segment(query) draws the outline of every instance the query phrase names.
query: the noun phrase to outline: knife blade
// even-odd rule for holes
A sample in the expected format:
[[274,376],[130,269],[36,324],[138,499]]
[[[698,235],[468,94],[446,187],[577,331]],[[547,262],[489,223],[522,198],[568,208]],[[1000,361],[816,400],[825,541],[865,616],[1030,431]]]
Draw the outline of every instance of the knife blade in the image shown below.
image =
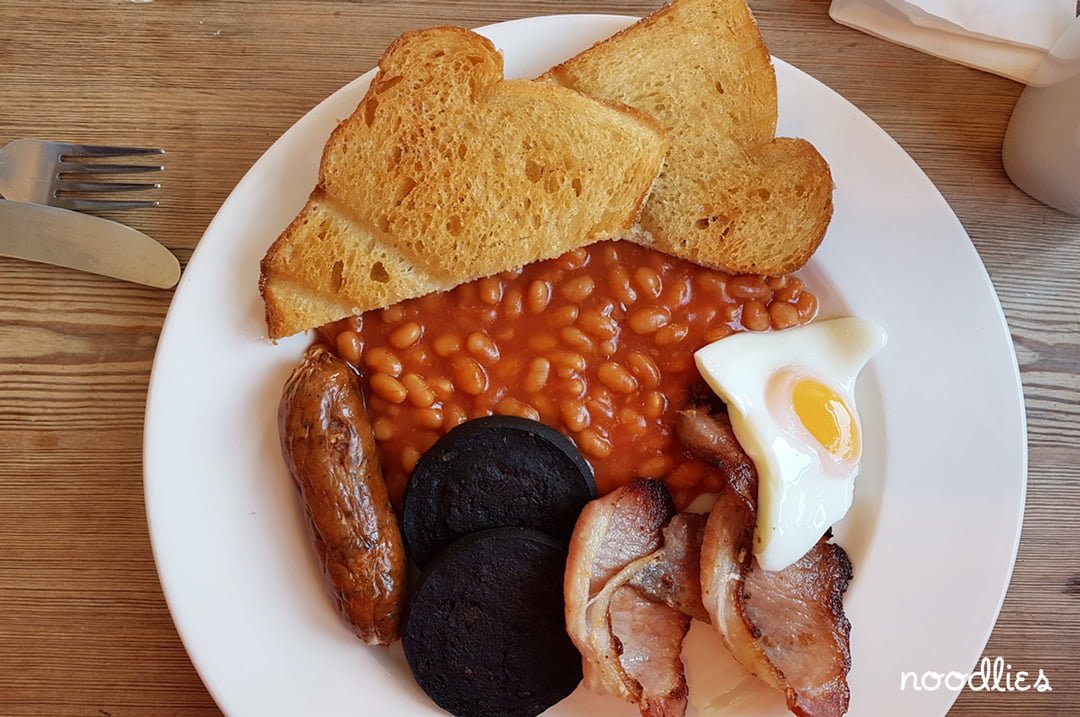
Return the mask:
[[90,215],[50,206],[0,199],[0,255],[80,270],[158,288],[172,288],[180,279],[180,267],[177,258],[165,247],[147,235],[125,225]]

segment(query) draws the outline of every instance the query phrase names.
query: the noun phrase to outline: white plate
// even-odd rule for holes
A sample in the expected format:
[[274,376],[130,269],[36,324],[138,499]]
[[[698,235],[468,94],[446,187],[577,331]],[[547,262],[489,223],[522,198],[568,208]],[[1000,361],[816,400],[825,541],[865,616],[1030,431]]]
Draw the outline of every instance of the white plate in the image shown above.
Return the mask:
[[[781,135],[807,136],[830,162],[836,184],[835,215],[825,242],[803,275],[822,298],[823,314],[850,314],[878,321],[891,339],[861,378],[858,399],[865,423],[866,457],[855,506],[837,533],[856,566],[846,604],[852,629],[851,715],[942,716],[955,698],[955,691],[900,691],[901,672],[968,672],[975,664],[998,614],[1015,556],[1025,496],[1026,441],[1022,394],[1010,335],[990,281],[963,228],[936,189],[903,150],[854,106],[806,74],[778,60]],[[240,182],[204,235],[176,293],[158,346],[147,405],[144,460],[147,511],[157,567],[174,621],[198,672],[222,709],[232,717],[443,714],[415,687],[399,651],[364,647],[343,625],[330,605],[279,450],[275,414],[282,384],[310,339],[300,335],[274,346],[267,342],[257,284],[259,258],[302,205],[314,182],[321,149],[335,123],[350,114],[368,86],[370,72],[322,102],[280,138]],[[504,51],[508,76],[533,76],[631,21],[616,16],[553,16],[500,24],[481,30]],[[691,647],[690,679],[695,703],[737,700],[730,714],[785,715],[780,699],[741,677],[707,629],[694,629]],[[632,706],[579,691],[548,713],[554,715],[635,715]],[[713,694],[732,683],[741,683],[726,699]]]

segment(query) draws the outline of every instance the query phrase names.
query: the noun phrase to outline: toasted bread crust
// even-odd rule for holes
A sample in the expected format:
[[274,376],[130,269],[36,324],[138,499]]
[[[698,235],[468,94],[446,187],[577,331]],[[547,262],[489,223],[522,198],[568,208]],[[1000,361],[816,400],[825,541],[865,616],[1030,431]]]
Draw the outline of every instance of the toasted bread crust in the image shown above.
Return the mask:
[[706,199],[692,191],[662,193],[652,199],[642,214],[641,224],[652,238],[643,241],[639,235],[630,238],[658,250],[701,264],[740,274],[780,275],[795,271],[805,265],[824,239],[833,211],[833,184],[828,165],[814,146],[804,139],[778,138],[749,150],[747,155],[729,160],[725,181],[713,186]]
[[270,338],[275,339],[334,320],[564,253],[588,243],[620,235],[637,219],[667,150],[666,131],[656,119],[641,111],[555,85],[524,80],[503,80],[502,58],[489,40],[461,28],[443,27],[403,34],[379,60],[379,71],[355,112],[332,132],[323,153],[318,183],[303,210],[270,248],[262,262],[260,282]]
[[540,79],[586,92],[600,98],[623,102],[654,114],[671,132],[671,144],[665,166],[641,215],[641,229],[628,238],[673,255],[734,273],[783,274],[802,267],[821,243],[831,218],[833,184],[827,163],[808,141],[774,137],[777,118],[776,81],[771,59],[745,0],[674,0],[669,5],[551,69]]

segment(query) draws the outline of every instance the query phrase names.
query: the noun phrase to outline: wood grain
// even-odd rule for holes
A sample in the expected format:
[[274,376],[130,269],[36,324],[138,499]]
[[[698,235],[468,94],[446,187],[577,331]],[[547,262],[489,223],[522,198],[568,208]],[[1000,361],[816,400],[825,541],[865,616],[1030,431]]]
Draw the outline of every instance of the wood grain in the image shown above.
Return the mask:
[[[141,487],[141,436],[145,394],[154,349],[171,294],[65,270],[0,258],[0,647],[0,716],[220,715],[189,661],[172,625],[155,573],[143,511]],[[451,22],[471,27],[519,17],[566,12],[647,14],[657,2],[439,1],[373,2],[282,0],[68,1],[0,0],[0,143],[23,136],[167,147],[163,207],[115,216],[152,234],[187,261],[212,216],[236,182],[276,137],[324,97],[372,66],[384,47],[403,30]],[[989,271],[1012,329],[1025,388],[1030,438],[1029,492],[1024,532],[1012,585],[985,654],[1006,656],[1018,669],[1045,670],[1055,690],[1047,694],[964,692],[950,714],[960,717],[1075,715],[1080,712],[1080,362],[1080,221],[1036,203],[1010,184],[1000,165],[1000,142],[1020,85],[886,43],[829,21],[827,0],[752,0],[770,50],[836,89],[874,119],[910,153],[944,194],[969,232]]]

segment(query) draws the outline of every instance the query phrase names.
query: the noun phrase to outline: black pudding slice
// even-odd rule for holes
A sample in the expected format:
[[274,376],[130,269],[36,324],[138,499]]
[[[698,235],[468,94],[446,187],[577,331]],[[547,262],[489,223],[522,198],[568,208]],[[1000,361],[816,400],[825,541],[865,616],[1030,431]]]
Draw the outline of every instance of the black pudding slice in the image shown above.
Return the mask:
[[438,706],[458,717],[534,717],[571,693],[582,679],[581,657],[568,636],[564,625],[563,576],[567,554],[563,545],[552,537],[531,529],[505,528],[480,532],[458,540],[433,560],[414,593],[402,640],[405,656],[417,683]]
[[481,530],[512,526],[533,528],[568,541],[581,509],[597,495],[591,469],[567,437],[542,423],[518,417],[492,416],[465,422],[445,434],[419,460],[408,482],[402,514],[402,525],[406,545],[413,560],[422,569],[440,550],[458,538]]

